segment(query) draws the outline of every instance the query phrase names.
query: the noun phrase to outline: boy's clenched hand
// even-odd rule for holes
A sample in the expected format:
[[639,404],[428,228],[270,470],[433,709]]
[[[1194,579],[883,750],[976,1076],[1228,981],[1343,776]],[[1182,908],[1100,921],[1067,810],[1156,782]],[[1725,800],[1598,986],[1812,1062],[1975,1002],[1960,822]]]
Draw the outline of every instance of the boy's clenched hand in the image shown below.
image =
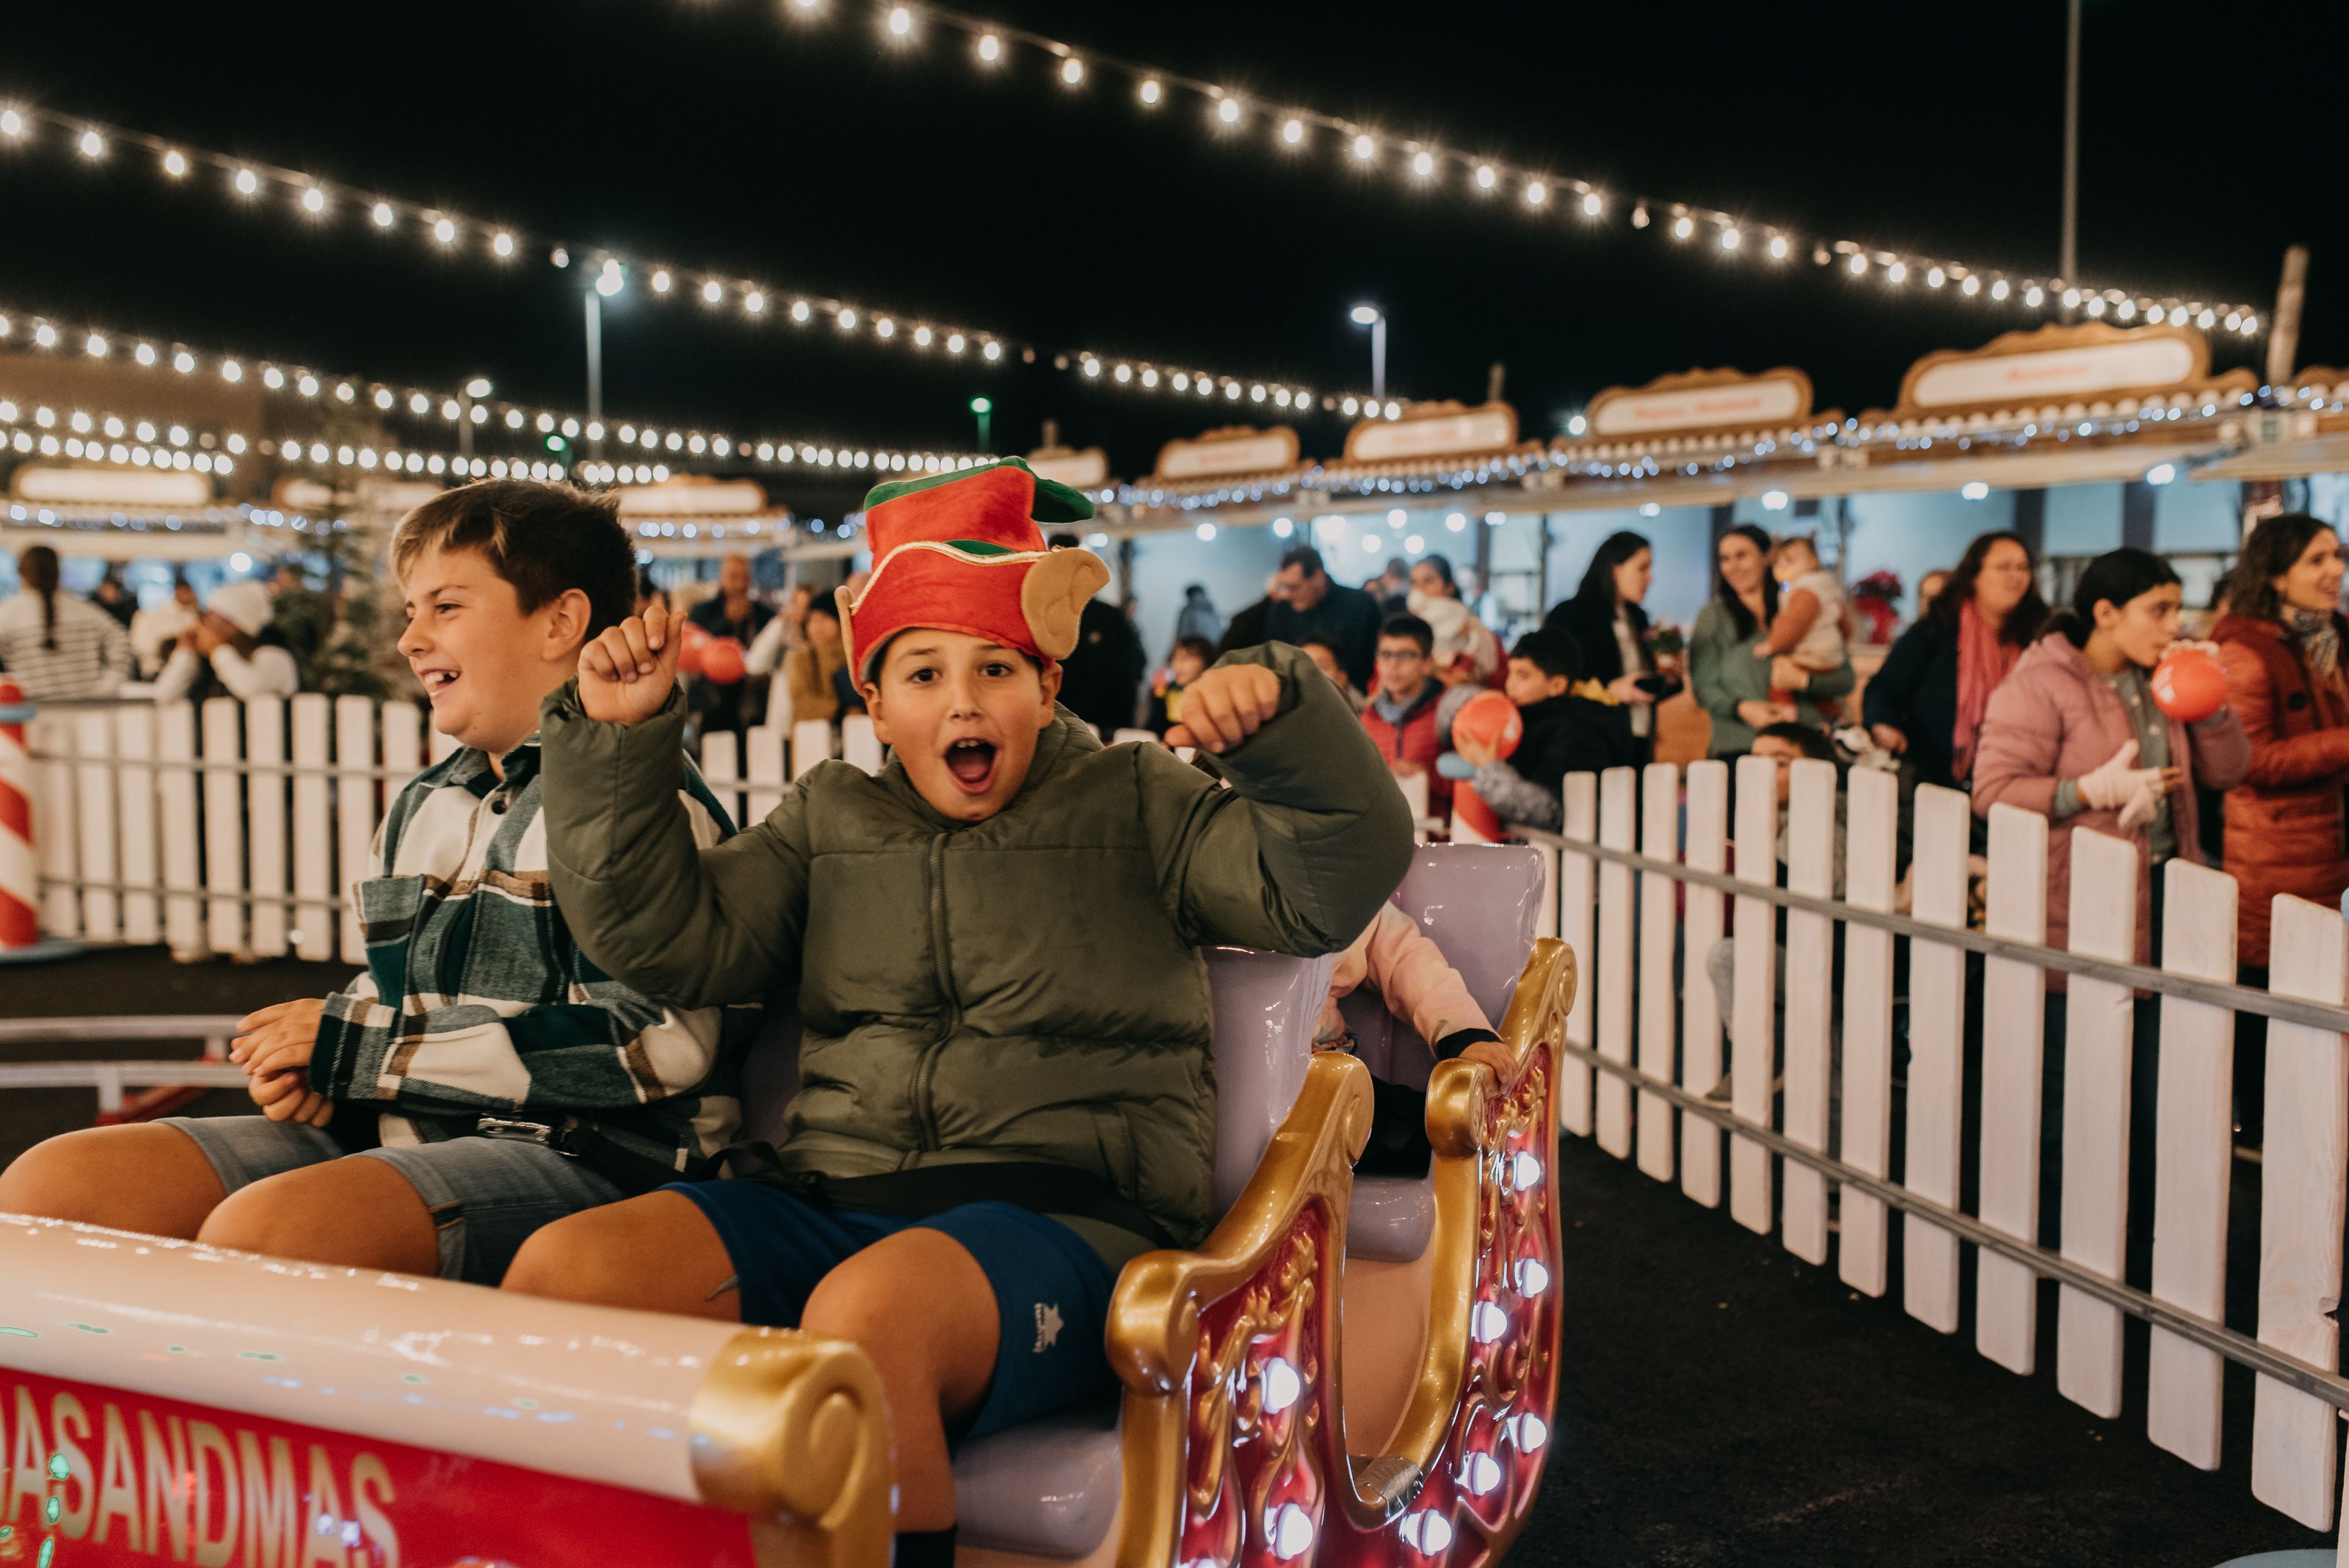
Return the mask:
[[578,683],[582,708],[590,719],[633,726],[658,713],[675,683],[682,639],[682,620],[654,603],[642,617],[631,617],[583,647],[578,666]]
[[1280,677],[1269,668],[1256,664],[1235,664],[1213,668],[1183,690],[1181,711],[1184,721],[1171,728],[1164,738],[1168,746],[1192,746],[1216,754],[1236,748],[1279,711]]

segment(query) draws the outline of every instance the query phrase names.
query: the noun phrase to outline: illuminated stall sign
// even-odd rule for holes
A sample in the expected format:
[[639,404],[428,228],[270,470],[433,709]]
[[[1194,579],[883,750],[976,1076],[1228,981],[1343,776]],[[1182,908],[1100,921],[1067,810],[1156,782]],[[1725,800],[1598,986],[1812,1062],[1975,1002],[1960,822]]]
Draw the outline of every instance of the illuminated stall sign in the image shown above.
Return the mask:
[[11,487],[17,499],[58,505],[102,505],[151,507],[199,507],[209,504],[214,496],[211,477],[192,472],[102,467],[25,466],[16,471]]
[[1454,401],[1417,404],[1395,420],[1365,420],[1350,430],[1343,452],[1347,462],[1377,462],[1482,454],[1504,451],[1517,443],[1517,417],[1512,406],[1495,401],[1470,408]]
[[649,485],[625,485],[615,487],[623,517],[690,516],[695,517],[758,515],[768,512],[768,499],[761,486],[748,480],[724,481],[688,475]]
[[1587,440],[1619,441],[1716,431],[1792,426],[1809,422],[1814,390],[1805,372],[1781,367],[1752,377],[1733,369],[1696,370],[1664,376],[1640,388],[1609,388],[1594,398],[1586,411]]
[[1905,417],[2041,406],[2052,402],[2148,396],[2205,384],[2209,373],[2209,344],[2199,330],[2174,326],[2124,328],[2095,322],[2005,333],[1977,351],[1940,350],[1915,362],[1903,380],[1898,413]]
[[1167,442],[1159,454],[1155,476],[1162,481],[1206,480],[1274,472],[1293,467],[1299,462],[1299,444],[1296,430],[1286,426],[1264,431],[1249,427],[1229,427],[1206,432],[1196,439]]
[[1099,489],[1106,483],[1109,472],[1106,453],[1100,446],[1080,450],[1050,447],[1030,452],[1026,461],[1039,478],[1050,480],[1081,490]]

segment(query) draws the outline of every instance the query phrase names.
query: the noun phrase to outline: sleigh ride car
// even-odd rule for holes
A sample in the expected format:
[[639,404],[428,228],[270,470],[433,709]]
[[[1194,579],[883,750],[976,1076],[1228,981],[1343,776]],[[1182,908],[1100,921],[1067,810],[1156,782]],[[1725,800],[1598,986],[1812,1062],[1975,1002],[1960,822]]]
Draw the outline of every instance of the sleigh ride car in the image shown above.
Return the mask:
[[[1311,1050],[1333,961],[1212,949],[1221,1220],[1196,1251],[1147,1252],[1125,1266],[1113,1296],[1108,1351],[1123,1386],[1117,1403],[966,1443],[955,1461],[963,1564],[1487,1564],[1502,1557],[1527,1516],[1546,1463],[1557,1376],[1557,1074],[1576,966],[1563,943],[1532,937],[1544,882],[1537,851],[1509,845],[1423,847],[1397,894],[1499,1023],[1514,1070],[1444,1062],[1365,992],[1343,1002],[1360,1055]],[[889,1558],[893,1483],[884,1397],[869,1361],[854,1345],[787,1331],[578,1305],[414,1276],[316,1266],[61,1222],[0,1218],[0,1564],[194,1563],[222,1568],[440,1568],[596,1563],[877,1567]],[[1371,1075],[1425,1085],[1433,1168],[1424,1179],[1357,1177],[1351,1168],[1371,1127]],[[796,1021],[776,1016],[746,1073],[747,1134],[771,1137],[796,1079]]]

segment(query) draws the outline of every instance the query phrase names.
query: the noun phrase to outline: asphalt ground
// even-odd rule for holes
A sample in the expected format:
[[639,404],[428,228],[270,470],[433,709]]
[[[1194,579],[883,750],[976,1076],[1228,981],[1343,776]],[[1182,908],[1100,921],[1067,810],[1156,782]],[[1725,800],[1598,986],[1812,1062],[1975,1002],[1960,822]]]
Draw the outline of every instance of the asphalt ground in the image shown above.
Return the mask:
[[[1862,1298],[1818,1268],[1577,1139],[1561,1149],[1564,1321],[1560,1402],[1547,1482],[1513,1563],[1568,1565],[2010,1565],[2013,1568],[2209,1568],[2241,1554],[2327,1544],[2252,1498],[2249,1484],[2250,1375],[2230,1367],[2223,1468],[2208,1475],[2156,1449],[2144,1438],[2145,1325],[2129,1324],[2127,1406],[2120,1418],[2104,1422],[2060,1397],[2053,1383],[2054,1286],[2042,1284],[2041,1373],[2020,1378],[1973,1352],[1970,1257],[1961,1332],[1944,1337],[1906,1315],[1896,1301]],[[295,961],[179,966],[155,950],[99,950],[65,964],[0,970],[0,1012],[11,1017],[127,1012],[233,1012],[338,987],[352,968]],[[76,1091],[14,1091],[0,1099],[0,1160],[91,1118],[93,1096]],[[237,1111],[243,1096],[216,1092],[191,1107],[197,1114]],[[139,1045],[139,1055],[193,1054],[193,1042]],[[39,1048],[41,1057],[124,1054],[94,1046]],[[2252,1186],[2240,1182],[2235,1210],[2242,1240]]]

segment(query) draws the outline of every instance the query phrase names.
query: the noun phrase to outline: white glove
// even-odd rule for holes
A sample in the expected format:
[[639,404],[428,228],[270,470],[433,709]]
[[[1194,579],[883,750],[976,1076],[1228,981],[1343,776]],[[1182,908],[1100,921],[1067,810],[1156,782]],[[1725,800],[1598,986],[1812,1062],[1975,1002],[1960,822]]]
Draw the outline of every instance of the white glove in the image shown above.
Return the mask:
[[2121,810],[2117,824],[2119,830],[2126,833],[2148,825],[2155,819],[2161,803],[2161,792],[2158,783],[2158,770],[2147,770],[2152,778],[2134,792]]
[[2132,738],[2115,753],[2111,758],[2075,781],[2077,793],[2084,805],[2097,809],[2124,809],[2139,791],[2148,787],[2158,788],[2160,769],[2132,767],[2138,754],[2138,742]]

